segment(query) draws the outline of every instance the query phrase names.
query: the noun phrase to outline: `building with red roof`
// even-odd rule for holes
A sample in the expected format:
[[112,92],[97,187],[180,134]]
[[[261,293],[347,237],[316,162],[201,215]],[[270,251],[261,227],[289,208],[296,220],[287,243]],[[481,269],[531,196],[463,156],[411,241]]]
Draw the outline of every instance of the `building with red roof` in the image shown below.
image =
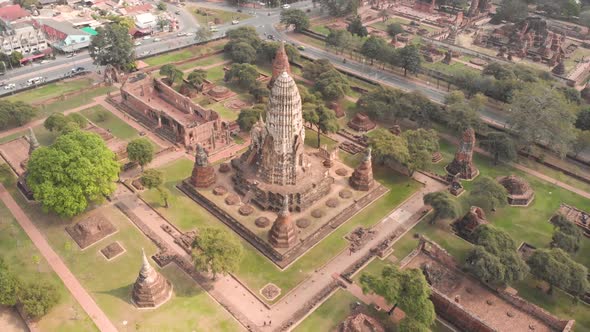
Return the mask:
[[11,22],[18,21],[16,20],[26,19],[30,18],[31,14],[20,6],[21,5],[15,4],[17,5],[10,5],[2,7],[0,7],[0,18],[1,18],[6,21]]

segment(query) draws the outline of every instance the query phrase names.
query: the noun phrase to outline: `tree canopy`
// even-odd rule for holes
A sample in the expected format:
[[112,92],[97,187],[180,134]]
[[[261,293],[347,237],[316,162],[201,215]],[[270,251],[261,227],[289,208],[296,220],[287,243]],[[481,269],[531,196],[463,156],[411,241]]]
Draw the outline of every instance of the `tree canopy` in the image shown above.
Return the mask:
[[18,295],[21,285],[17,277],[14,273],[8,266],[0,256],[0,305],[9,306],[13,306],[17,303]]
[[487,212],[492,211],[499,207],[504,207],[507,203],[507,191],[499,182],[492,178],[487,176],[479,176],[473,183],[472,189],[469,194],[469,201],[471,205],[477,206],[487,211]]
[[514,141],[509,134],[501,132],[489,132],[480,142],[481,147],[491,153],[494,159],[494,164],[498,164],[500,161],[505,162],[509,162],[515,160],[517,157],[517,152],[516,147]]
[[321,133],[333,133],[338,131],[339,127],[336,116],[334,111],[320,104],[313,108],[304,112],[304,119],[308,122],[316,127],[317,135],[317,146],[319,149],[320,145]]
[[434,211],[434,215],[432,221],[433,224],[436,220],[443,219],[453,219],[459,217],[460,213],[461,213],[459,204],[451,194],[446,191],[439,191],[426,194],[423,199],[424,203],[431,206]]
[[175,66],[171,64],[166,64],[161,67],[159,71],[160,75],[165,76],[167,81],[168,85],[172,86],[175,82],[181,81],[183,79],[184,73],[179,69]]
[[331,69],[327,71],[320,74],[315,81],[314,87],[317,91],[321,93],[326,100],[331,101],[339,99],[345,96],[350,89],[349,81],[339,72],[335,69]]
[[241,87],[248,90],[256,85],[259,74],[256,68],[249,64],[238,64],[233,64],[230,70],[226,71],[224,78],[224,80],[229,82],[234,81]]
[[533,275],[539,279],[547,282],[550,286],[549,293],[552,293],[553,287],[557,287],[569,292],[577,296],[585,293],[590,287],[587,277],[588,271],[586,267],[576,262],[564,251],[558,248],[550,249],[538,249],[528,258],[527,262]]
[[395,135],[384,128],[377,128],[370,133],[369,138],[369,145],[371,146],[373,155],[376,161],[385,164],[392,162],[396,162],[404,166],[410,157],[407,140],[404,137]]
[[574,223],[570,222],[567,218],[560,214],[551,219],[555,229],[552,239],[551,246],[558,248],[570,253],[574,253],[578,251],[580,247],[580,243],[582,239],[583,235],[582,231]]
[[502,230],[487,224],[477,226],[472,236],[472,240],[476,246],[470,251],[466,260],[466,268],[482,281],[494,284],[505,284],[514,281],[524,280],[529,270],[527,265],[521,258],[517,252],[516,244],[509,234]]
[[33,152],[27,165],[28,172],[27,183],[30,187],[36,200],[40,202],[44,209],[53,211],[63,217],[71,217],[85,211],[90,201],[100,201],[115,190],[114,182],[117,178],[120,167],[113,152],[109,150],[102,139],[96,134],[76,130],[59,136],[51,146],[39,148]]
[[129,142],[126,149],[128,155],[128,159],[133,162],[137,162],[141,167],[142,169],[153,160],[154,154],[154,147],[148,139],[144,138],[136,138]]
[[422,59],[420,52],[417,46],[413,44],[409,44],[402,48],[397,51],[397,61],[399,66],[404,69],[404,76],[407,76],[408,71],[415,74],[418,72],[421,67]]
[[192,86],[198,90],[202,90],[202,85],[205,81],[207,77],[207,73],[205,70],[199,69],[195,69],[188,75],[187,80]]
[[376,276],[369,274],[362,274],[360,281],[364,293],[374,293],[384,297],[387,302],[394,306],[390,313],[398,306],[403,310],[406,316],[402,321],[405,328],[416,327],[420,327],[411,331],[428,331],[428,328],[433,325],[436,317],[434,306],[430,299],[431,290],[422,272],[417,269],[408,269],[400,270],[394,265],[388,265],[382,271],[380,276]]
[[352,13],[356,13],[357,10],[360,4],[360,0],[319,0],[320,5],[322,9],[324,9],[328,11],[330,15],[335,16],[344,16]]
[[569,150],[575,138],[574,126],[575,116],[572,106],[565,100],[564,96],[555,89],[547,85],[536,83],[526,85],[526,89],[519,90],[514,95],[509,120],[508,122],[511,129],[522,143],[524,148],[529,149],[536,144],[544,144],[552,151],[563,157]]
[[32,282],[23,287],[19,295],[19,302],[22,307],[25,314],[29,317],[35,319],[43,316],[48,313],[50,309],[58,303],[60,298],[59,292],[55,286],[46,282],[42,282],[36,281],[37,282]]
[[103,66],[111,65],[120,70],[129,71],[135,67],[135,51],[133,43],[127,27],[115,23],[97,28],[97,35],[92,38],[89,48],[90,55],[93,59],[95,64]]
[[432,161],[432,154],[439,150],[439,142],[437,132],[431,129],[429,130],[421,128],[414,130],[407,130],[402,133],[402,137],[406,140],[408,148],[409,156],[406,164],[411,176],[416,170],[425,169]]
[[233,235],[227,231],[220,228],[205,228],[199,230],[198,234],[193,244],[193,257],[195,268],[199,271],[212,272],[214,280],[219,273],[224,275],[228,273],[234,272],[237,268],[241,260],[243,248],[238,239]]
[[35,107],[31,106],[31,105],[21,101],[12,102],[7,100],[0,100],[0,129],[7,129],[25,125],[37,115],[38,111]]
[[294,26],[294,29],[296,32],[300,32],[305,29],[309,28],[310,24],[309,18],[305,12],[299,9],[289,9],[281,11],[280,17],[280,22],[288,26]]
[[350,22],[347,27],[347,32],[348,30],[351,34],[356,35],[360,37],[365,37],[368,35],[368,31],[366,27],[363,24],[361,18],[357,14]]
[[400,23],[392,23],[387,26],[387,34],[392,38],[394,38],[399,34],[404,32],[404,30]]
[[253,107],[255,108],[242,109],[238,116],[237,122],[239,126],[241,131],[250,131],[253,125],[258,121],[261,116],[264,117],[264,109]]
[[45,119],[43,126],[48,130],[52,132],[56,132],[61,133],[71,131],[73,123],[74,125],[73,129],[83,129],[88,125],[88,121],[85,117],[78,113],[72,113],[66,116],[62,113],[54,113]]
[[528,14],[528,6],[526,0],[502,0],[501,5],[497,7],[496,13],[493,18],[491,22],[499,23],[503,20],[510,22],[515,23],[519,22],[526,18]]

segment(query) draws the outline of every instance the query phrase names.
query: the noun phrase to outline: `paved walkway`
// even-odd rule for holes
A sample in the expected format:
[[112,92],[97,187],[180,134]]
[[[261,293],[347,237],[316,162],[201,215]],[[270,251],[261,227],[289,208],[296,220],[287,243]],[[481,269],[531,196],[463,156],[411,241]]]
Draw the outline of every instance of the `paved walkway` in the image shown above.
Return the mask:
[[8,192],[2,184],[0,184],[0,198],[38,249],[43,256],[87,314],[93,321],[100,331],[105,332],[116,332],[117,330],[102,310],[98,306],[94,300],[83,287],[57,254],[51,247],[43,236]]

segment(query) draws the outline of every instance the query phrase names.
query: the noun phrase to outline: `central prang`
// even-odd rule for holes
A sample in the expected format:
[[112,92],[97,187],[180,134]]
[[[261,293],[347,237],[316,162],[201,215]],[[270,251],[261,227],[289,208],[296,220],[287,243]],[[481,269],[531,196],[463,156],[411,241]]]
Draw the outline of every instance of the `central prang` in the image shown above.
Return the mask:
[[254,125],[250,133],[252,141],[248,151],[239,158],[232,160],[232,165],[236,171],[233,180],[235,190],[245,196],[251,196],[251,201],[265,210],[281,211],[286,198],[289,203],[289,211],[301,211],[307,208],[330,191],[330,187],[334,180],[322,164],[323,160],[317,156],[306,154],[304,149],[305,129],[303,123],[301,99],[297,85],[289,73],[289,66],[283,46],[281,46],[274,61],[272,83],[266,115],[266,123],[261,119]]

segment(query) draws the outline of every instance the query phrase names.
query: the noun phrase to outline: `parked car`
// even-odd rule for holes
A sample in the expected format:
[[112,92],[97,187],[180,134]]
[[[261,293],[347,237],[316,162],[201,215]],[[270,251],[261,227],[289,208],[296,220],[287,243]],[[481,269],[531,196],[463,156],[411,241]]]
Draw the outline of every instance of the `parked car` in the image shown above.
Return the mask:
[[213,26],[211,26],[210,29],[211,32],[218,32],[219,30],[217,27]]
[[272,34],[268,34],[270,35],[267,35],[267,39],[272,40],[274,40],[274,36]]
[[261,1],[257,3],[261,6],[265,6],[266,4],[267,3]]
[[299,50],[303,50],[301,51],[305,50],[305,46],[301,45],[298,45],[297,48]]
[[181,32],[177,33],[178,38],[179,37],[184,36],[187,34],[184,32]]
[[13,83],[9,83],[9,84],[4,85],[4,89],[7,90],[15,89],[16,87],[17,86]]
[[188,36],[192,36],[195,34],[191,32],[189,32],[184,35]]
[[233,20],[232,23],[232,25],[235,25],[239,24],[239,20]]
[[70,52],[72,53],[67,53],[66,57],[69,58],[73,57],[77,54],[74,52]]
[[154,38],[153,40],[154,42],[158,42],[162,40],[161,38]]
[[290,5],[289,4],[285,4],[281,7],[284,9],[289,9],[290,7]]
[[152,38],[152,36],[148,35],[147,35],[143,37],[143,40],[148,40]]
[[142,45],[141,41],[137,41],[133,44],[136,46],[138,46]]

